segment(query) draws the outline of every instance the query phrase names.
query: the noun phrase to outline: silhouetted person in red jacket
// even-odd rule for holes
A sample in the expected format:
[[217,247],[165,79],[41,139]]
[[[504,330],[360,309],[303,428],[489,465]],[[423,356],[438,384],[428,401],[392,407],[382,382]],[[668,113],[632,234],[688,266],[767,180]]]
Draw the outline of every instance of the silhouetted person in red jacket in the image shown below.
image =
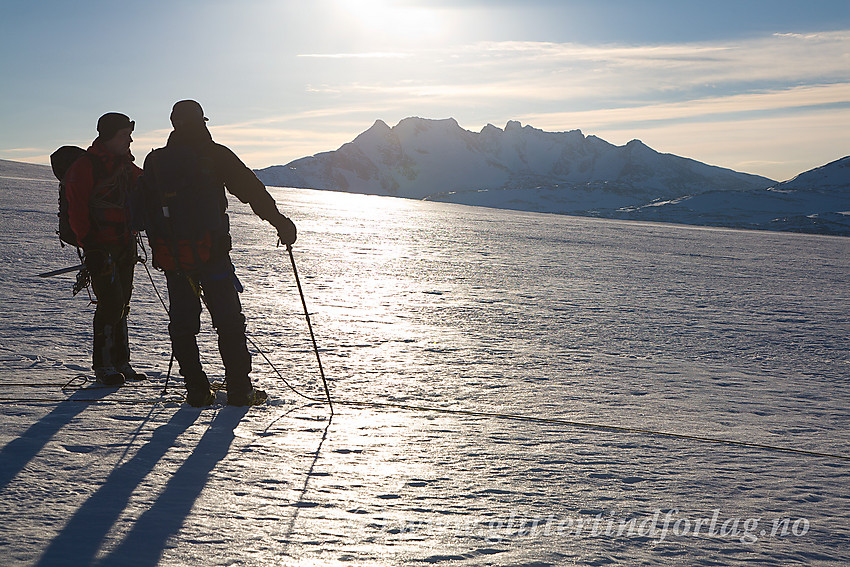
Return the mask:
[[131,296],[134,267],[137,260],[136,235],[131,228],[131,195],[142,170],[133,164],[133,157],[130,152],[131,135],[135,123],[123,114],[111,112],[100,117],[97,124],[98,136],[87,150],[68,170],[65,180],[70,225],[84,252],[84,262],[91,279],[91,285],[97,300],[94,321],[93,354],[92,367],[99,382],[109,385],[121,385],[125,380],[142,380],[147,377],[131,367],[127,323]]

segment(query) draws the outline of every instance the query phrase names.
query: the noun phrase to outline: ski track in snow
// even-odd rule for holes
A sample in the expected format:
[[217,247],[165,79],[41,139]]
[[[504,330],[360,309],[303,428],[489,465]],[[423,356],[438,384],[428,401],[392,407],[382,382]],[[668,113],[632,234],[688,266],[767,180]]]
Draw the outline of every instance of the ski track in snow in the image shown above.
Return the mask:
[[[200,411],[180,404],[180,379],[173,371],[171,392],[159,399],[170,357],[166,316],[142,266],[137,267],[130,329],[135,365],[152,377],[146,384],[115,389],[61,390],[61,385],[88,371],[92,308],[84,294],[71,297],[72,274],[42,280],[33,274],[77,263],[76,256],[54,237],[56,187],[47,170],[0,173],[2,311],[0,315],[0,397],[51,401],[0,402],[0,556],[4,565],[736,565],[843,565],[850,561],[848,461],[724,444],[490,417],[344,405],[346,399],[556,418],[848,455],[849,239],[595,220],[295,189],[271,189],[281,207],[300,226],[295,255],[337,412],[293,394],[258,355],[253,380],[272,395],[270,404],[246,410],[221,405]],[[286,251],[275,246],[273,230],[231,199],[237,271],[251,336],[298,391],[321,400],[323,393]],[[207,372],[218,382],[223,374],[207,316],[199,341]],[[772,535],[773,522],[786,519],[798,534]],[[647,531],[616,535],[631,520]],[[164,277],[152,274],[164,294]]]

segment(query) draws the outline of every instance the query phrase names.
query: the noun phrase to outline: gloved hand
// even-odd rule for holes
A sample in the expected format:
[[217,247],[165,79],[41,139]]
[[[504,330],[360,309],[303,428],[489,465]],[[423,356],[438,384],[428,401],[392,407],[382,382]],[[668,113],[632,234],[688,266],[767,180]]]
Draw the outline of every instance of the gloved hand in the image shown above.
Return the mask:
[[294,244],[297,238],[297,230],[295,224],[287,217],[281,214],[277,218],[271,221],[271,223],[277,230],[280,241],[284,244],[289,245]]

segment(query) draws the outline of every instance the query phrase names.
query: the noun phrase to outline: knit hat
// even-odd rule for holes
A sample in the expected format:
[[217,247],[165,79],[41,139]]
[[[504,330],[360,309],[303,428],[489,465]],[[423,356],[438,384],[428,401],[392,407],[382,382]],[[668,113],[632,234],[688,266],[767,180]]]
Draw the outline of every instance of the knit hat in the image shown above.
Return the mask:
[[200,125],[209,120],[204,116],[204,112],[200,104],[193,100],[183,100],[176,103],[173,107],[170,117],[173,126],[176,128],[183,126]]
[[108,141],[112,139],[118,131],[128,128],[134,129],[135,122],[130,120],[128,116],[120,113],[111,112],[105,114],[99,118],[97,125],[97,129],[100,139],[104,141]]

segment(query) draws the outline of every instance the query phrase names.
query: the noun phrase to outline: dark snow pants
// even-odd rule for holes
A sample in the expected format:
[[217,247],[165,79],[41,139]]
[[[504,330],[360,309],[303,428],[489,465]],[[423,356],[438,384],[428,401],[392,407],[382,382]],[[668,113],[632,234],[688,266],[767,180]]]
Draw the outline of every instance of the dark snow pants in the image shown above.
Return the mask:
[[216,262],[215,266],[192,278],[177,272],[166,271],[166,275],[170,306],[170,318],[169,331],[174,356],[178,363],[188,390],[208,388],[210,383],[202,368],[196,335],[200,332],[201,294],[218,335],[218,347],[225,370],[225,380],[229,396],[246,395],[252,388],[249,376],[251,369],[251,355],[247,347],[245,319],[236,287],[237,283],[229,256],[225,262]]
[[129,362],[130,355],[127,324],[133,285],[133,277],[136,260],[135,241],[131,247],[121,251],[87,250],[85,256],[85,263],[90,276],[91,285],[97,301],[93,324],[94,329],[93,344],[92,369],[111,367],[118,369]]

